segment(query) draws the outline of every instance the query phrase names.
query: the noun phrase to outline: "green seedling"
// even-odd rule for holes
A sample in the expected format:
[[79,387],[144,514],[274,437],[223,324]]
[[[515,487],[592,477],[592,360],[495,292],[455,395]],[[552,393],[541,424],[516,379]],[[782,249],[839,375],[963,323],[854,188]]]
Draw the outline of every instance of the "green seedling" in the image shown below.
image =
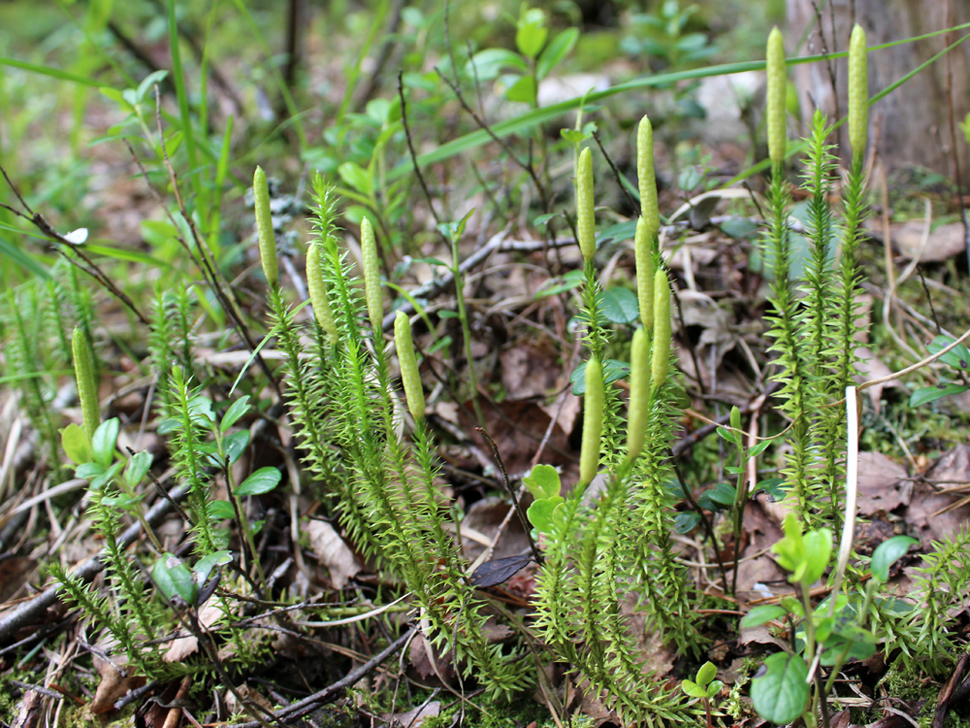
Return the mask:
[[[832,536],[828,529],[816,529],[803,534],[801,525],[796,516],[790,513],[784,523],[785,537],[772,548],[779,565],[791,573],[789,580],[796,588],[797,598],[784,597],[779,604],[754,607],[742,620],[741,628],[755,627],[774,621],[787,621],[795,630],[794,650],[769,655],[751,684],[751,696],[755,709],[761,717],[778,724],[787,724],[801,717],[809,728],[817,726],[817,716],[821,716],[823,725],[828,725],[826,701],[841,667],[849,660],[864,660],[874,654],[883,637],[876,628],[868,624],[873,612],[881,617],[896,606],[878,598],[877,593],[888,579],[890,566],[905,554],[917,540],[899,535],[884,542],[875,550],[868,569],[871,577],[863,587],[831,596],[813,608],[809,590],[828,568],[832,553]],[[831,668],[827,679],[823,679],[821,671],[825,667]]]
[[716,679],[717,668],[712,662],[707,662],[698,669],[694,681],[687,679],[682,681],[681,688],[686,695],[700,700],[705,710],[707,728],[712,728],[713,724],[710,704],[710,700],[719,693],[724,684],[721,680]]
[[550,534],[557,512],[562,513],[562,505],[565,499],[561,495],[561,483],[558,471],[551,466],[540,464],[534,467],[529,475],[523,479],[523,483],[535,499],[527,511],[527,517],[537,532],[541,534]]

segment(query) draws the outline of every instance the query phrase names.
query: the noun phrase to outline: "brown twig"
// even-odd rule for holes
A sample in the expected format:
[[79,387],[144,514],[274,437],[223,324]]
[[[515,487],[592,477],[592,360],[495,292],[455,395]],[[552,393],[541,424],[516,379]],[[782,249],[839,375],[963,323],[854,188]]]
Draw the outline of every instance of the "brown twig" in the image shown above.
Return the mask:
[[[42,214],[33,210],[23,197],[6,172],[0,164],[0,172],[19,201],[28,214],[0,202],[0,207],[6,209],[15,215],[32,223],[46,236],[62,246],[58,251],[64,258],[96,280],[135,314],[142,323],[150,327],[150,322],[139,310],[131,299],[114,284],[82,250],[80,246],[73,244],[55,230]],[[67,254],[65,250],[69,250],[75,255],[82,259],[87,267],[79,264]]]

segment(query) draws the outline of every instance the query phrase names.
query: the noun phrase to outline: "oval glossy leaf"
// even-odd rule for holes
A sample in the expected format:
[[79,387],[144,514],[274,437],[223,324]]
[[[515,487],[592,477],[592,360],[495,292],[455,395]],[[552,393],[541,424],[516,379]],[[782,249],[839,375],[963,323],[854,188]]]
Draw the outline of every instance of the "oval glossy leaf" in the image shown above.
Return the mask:
[[711,683],[716,676],[717,670],[716,666],[711,662],[708,661],[703,665],[699,669],[696,674],[696,680],[697,684],[705,687]]
[[178,596],[188,604],[194,604],[197,590],[192,571],[179,559],[171,554],[165,553],[156,562],[152,572],[152,576],[155,583],[162,592],[169,600]]
[[[603,366],[603,373],[604,385],[608,385],[620,380],[628,377],[630,372],[630,366],[628,363],[611,359],[607,359]],[[573,372],[570,377],[572,384],[572,393],[577,396],[581,396],[585,394],[586,389],[585,384],[585,372],[586,362],[584,361]]]
[[888,582],[890,567],[900,558],[905,555],[912,545],[919,543],[917,539],[900,535],[889,539],[880,544],[874,551],[870,568],[873,578],[882,583]]
[[748,612],[741,621],[740,625],[742,629],[756,627],[764,624],[770,621],[780,619],[784,617],[786,613],[785,609],[778,605],[761,605],[753,608]]
[[[245,450],[249,442],[250,434],[248,430],[242,430],[230,434],[225,439],[224,443],[228,464],[231,465],[235,463]],[[224,463],[218,463],[219,467]]]
[[510,50],[497,48],[491,48],[476,53],[466,65],[465,72],[471,77],[476,77],[481,81],[490,81],[495,79],[503,69],[511,68],[526,74],[529,70],[526,61],[518,54]]
[[523,75],[518,78],[506,92],[506,97],[511,101],[531,104],[535,102],[537,90],[535,80],[531,75]]
[[575,28],[569,28],[558,34],[542,52],[537,62],[536,73],[539,80],[544,79],[562,60],[574,47],[579,37],[579,30]]
[[92,439],[92,456],[95,461],[105,466],[110,465],[114,457],[115,447],[120,429],[120,420],[117,418],[112,418],[100,424],[96,430]]
[[629,324],[636,320],[639,314],[637,295],[628,288],[620,287],[612,287],[603,292],[601,302],[603,315],[612,323]]
[[684,693],[693,698],[708,698],[706,689],[703,688],[693,681],[686,679],[681,682],[681,687]]
[[82,427],[77,424],[70,424],[61,431],[61,444],[65,453],[72,462],[76,465],[88,463],[92,460],[92,452],[90,440]]
[[674,527],[678,534],[686,534],[692,531],[700,523],[701,519],[700,515],[694,511],[680,512],[674,517]]
[[133,489],[140,483],[147,473],[153,461],[153,455],[146,451],[142,451],[131,457],[126,468],[123,476],[125,484],[129,489]]
[[204,557],[197,562],[194,568],[196,581],[200,585],[206,581],[213,568],[218,565],[223,565],[229,563],[232,559],[231,551],[225,550],[214,552]]
[[231,503],[225,500],[212,500],[208,502],[207,509],[209,519],[215,521],[219,521],[227,519],[231,519],[235,517],[235,512]]
[[273,467],[264,467],[252,473],[235,491],[235,495],[240,496],[251,496],[264,494],[273,491],[281,480],[281,472],[277,469]]
[[249,402],[250,398],[249,395],[245,395],[232,403],[227,409],[220,424],[220,428],[221,432],[225,432],[243,416],[249,411],[250,407]]
[[806,681],[808,673],[807,667],[801,656],[780,652],[770,656],[764,661],[765,675],[752,679],[751,696],[756,711],[763,718],[779,725],[785,725],[792,722],[804,713],[809,699],[809,687]]
[[950,385],[941,385],[934,387],[926,387],[915,390],[911,396],[909,403],[911,407],[915,407],[935,401],[949,395],[961,393],[970,389],[967,385],[960,385],[952,384]]
[[560,496],[556,496],[548,498],[540,499],[533,502],[530,506],[527,512],[527,516],[531,524],[541,533],[550,533],[552,529],[555,509],[564,502],[564,498]]
[[[966,371],[970,368],[970,351],[964,344],[958,344],[939,359],[956,369]],[[953,343],[955,338],[940,335],[934,338],[927,348],[931,354],[935,354]]]
[[540,464],[534,466],[529,476],[523,479],[524,483],[535,498],[538,499],[548,498],[560,495],[561,487],[561,480],[558,472],[554,467],[549,465]]

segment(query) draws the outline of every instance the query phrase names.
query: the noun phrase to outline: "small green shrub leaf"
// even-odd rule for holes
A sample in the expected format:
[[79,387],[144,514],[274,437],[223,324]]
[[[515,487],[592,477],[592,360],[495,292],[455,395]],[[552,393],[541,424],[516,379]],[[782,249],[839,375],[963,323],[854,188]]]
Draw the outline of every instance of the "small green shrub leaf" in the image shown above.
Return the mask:
[[91,442],[84,430],[80,425],[71,423],[61,431],[61,444],[67,457],[76,465],[88,463],[92,460],[92,455]]
[[[620,380],[625,379],[629,376],[630,368],[628,363],[616,360],[608,359],[603,363],[603,377],[604,385],[608,385]],[[572,384],[572,393],[577,396],[581,396],[585,394],[586,389],[585,382],[585,373],[586,363],[584,360],[573,372],[570,377]]]
[[686,679],[681,682],[681,687],[684,693],[691,697],[698,698],[708,698],[706,689],[700,686],[696,682]]
[[786,614],[786,610],[782,607],[778,605],[761,605],[753,608],[747,613],[741,621],[740,625],[742,629],[760,626],[770,621],[783,618]]
[[92,456],[95,461],[106,467],[111,464],[114,457],[116,444],[120,428],[120,420],[117,418],[111,418],[98,426],[94,433],[92,440]]
[[701,516],[697,513],[692,511],[678,513],[674,519],[674,529],[680,534],[687,534],[697,527],[701,520]]
[[510,68],[527,74],[529,69],[525,60],[518,54],[510,50],[497,48],[490,48],[477,53],[471,58],[466,66],[465,71],[470,77],[476,77],[481,81],[492,81],[500,74],[503,69]]
[[220,424],[220,431],[224,433],[234,424],[249,411],[250,407],[249,402],[250,398],[249,395],[245,395],[232,403],[227,409]]
[[207,580],[210,573],[215,566],[229,563],[233,559],[230,551],[224,550],[211,553],[199,560],[194,567],[197,583],[203,583]]
[[252,473],[235,491],[235,495],[240,496],[251,496],[264,494],[273,491],[281,480],[281,473],[277,468],[271,467],[263,467]]
[[[224,441],[226,457],[229,465],[234,464],[245,450],[249,442],[250,434],[248,430],[242,430],[229,434]],[[217,465],[222,466],[223,462]]]
[[912,393],[909,403],[911,407],[916,407],[925,404],[930,403],[949,395],[961,393],[970,389],[970,387],[963,385],[952,384],[950,385],[943,385],[919,388]]
[[560,495],[561,487],[561,480],[558,472],[553,466],[541,464],[534,466],[529,476],[523,478],[523,482],[536,499],[549,498]]
[[899,559],[904,556],[912,545],[919,543],[917,539],[900,535],[889,539],[880,544],[874,551],[870,568],[873,578],[883,583],[889,580],[889,568]]
[[709,685],[716,676],[717,670],[716,666],[711,662],[708,661],[698,669],[695,677],[698,685],[705,687]]
[[800,656],[781,652],[770,656],[764,661],[765,674],[752,679],[751,696],[756,711],[763,718],[779,725],[785,725],[792,722],[804,713],[809,699],[808,671],[804,661]]
[[527,512],[527,517],[538,532],[542,533],[550,533],[554,522],[555,511],[557,507],[564,503],[564,498],[561,496],[552,496],[554,497],[540,499],[533,502],[530,506]]
[[510,86],[506,92],[506,97],[511,101],[526,103],[533,103],[536,98],[537,89],[534,76],[529,75],[522,75]]
[[[964,344],[958,344],[939,359],[952,367],[961,371],[966,371],[970,370],[970,351]],[[934,338],[927,348],[931,354],[935,354],[953,343],[955,339],[951,337],[941,335]]]
[[225,500],[214,500],[209,502],[207,510],[209,519],[213,521],[219,521],[227,519],[231,519],[235,517],[235,512],[231,503]]
[[569,28],[557,34],[542,52],[537,61],[536,74],[539,80],[544,79],[569,53],[575,46],[578,40],[579,32],[578,28]]
[[637,295],[632,291],[623,287],[612,287],[603,292],[601,303],[603,315],[610,321],[614,323],[625,324],[631,323],[637,319],[639,313]]
[[147,473],[153,461],[153,455],[146,451],[142,451],[131,457],[123,475],[125,484],[129,489],[133,489],[140,483]]
[[179,597],[188,604],[194,604],[197,591],[197,587],[191,570],[179,559],[170,553],[165,553],[157,560],[153,568],[152,575],[154,582],[165,596],[169,599]]

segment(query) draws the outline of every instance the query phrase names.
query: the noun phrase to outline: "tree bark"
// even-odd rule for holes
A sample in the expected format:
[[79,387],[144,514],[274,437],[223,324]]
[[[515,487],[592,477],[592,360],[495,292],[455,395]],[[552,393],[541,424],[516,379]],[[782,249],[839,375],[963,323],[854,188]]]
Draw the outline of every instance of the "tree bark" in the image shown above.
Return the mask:
[[[963,184],[969,182],[967,143],[958,125],[970,111],[970,40],[955,48],[870,108],[870,150],[874,142],[888,170],[916,164],[955,179],[954,150],[951,135],[951,107],[947,92],[949,81],[952,99],[952,115]],[[925,34],[970,21],[970,0],[827,0],[787,0],[789,53],[799,55],[846,51],[853,23],[859,23],[867,33],[868,47]],[[799,94],[802,134],[806,131],[815,108],[820,108],[832,119],[846,115],[847,60],[798,65],[792,71]],[[869,53],[869,82],[870,98],[967,33],[966,29]],[[842,127],[840,145],[844,157],[848,149],[847,131]],[[796,49],[795,44],[804,37],[804,42]]]

